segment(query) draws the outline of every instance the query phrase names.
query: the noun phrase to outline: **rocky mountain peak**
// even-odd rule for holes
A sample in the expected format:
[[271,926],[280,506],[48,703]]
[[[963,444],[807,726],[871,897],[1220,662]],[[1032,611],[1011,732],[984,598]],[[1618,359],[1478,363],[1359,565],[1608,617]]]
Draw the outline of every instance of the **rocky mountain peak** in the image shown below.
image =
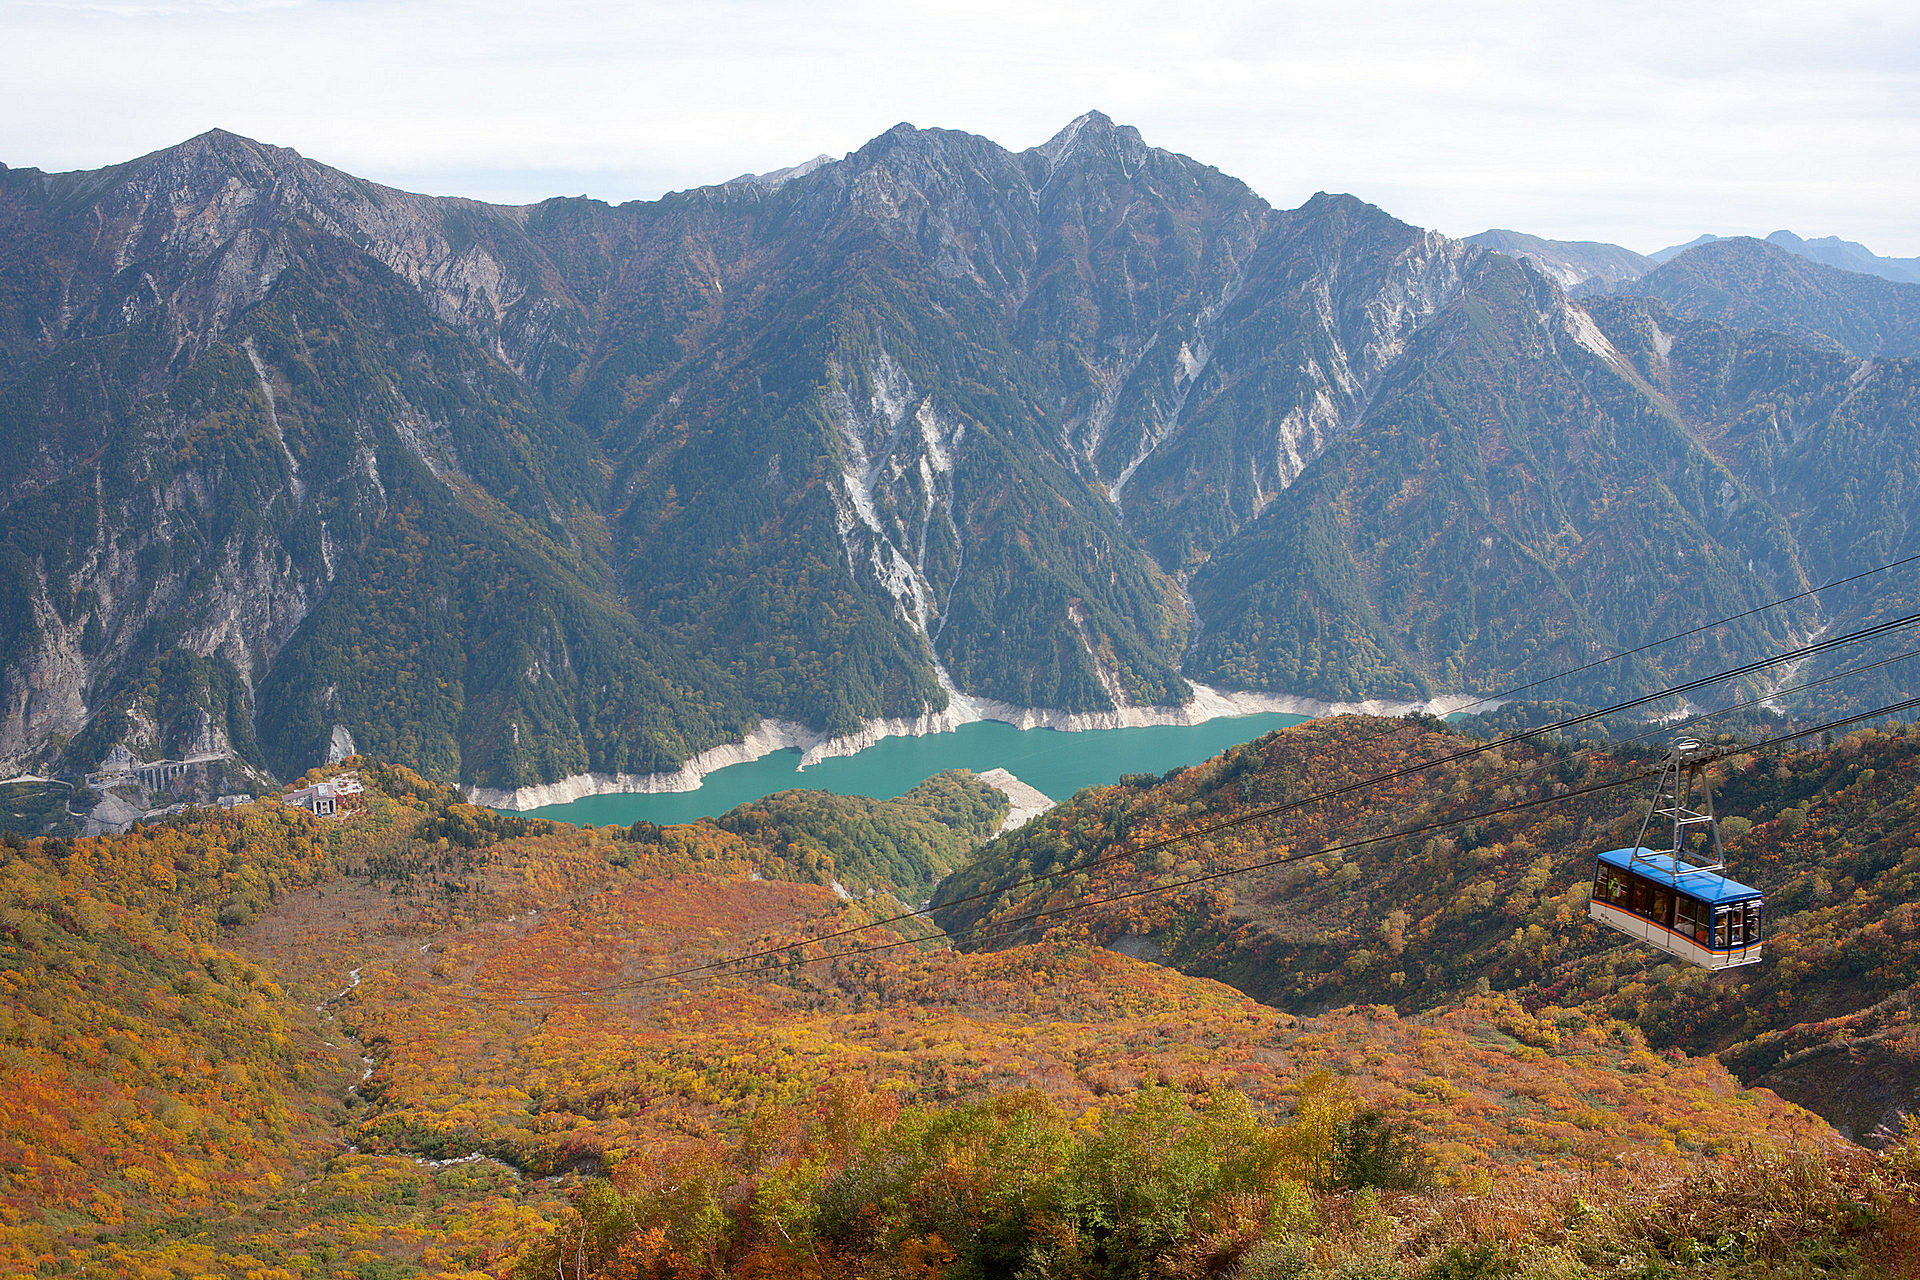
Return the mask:
[[174,146],[157,151],[124,165],[96,172],[109,183],[101,193],[102,201],[141,201],[164,195],[175,201],[183,199],[204,200],[232,187],[261,191],[317,177],[323,170],[292,149],[273,146],[221,129],[211,129]]
[[[549,291],[524,242],[524,213],[465,199],[423,196],[361,180],[298,153],[221,129],[214,129],[116,167],[54,175],[43,184],[52,209],[81,217],[61,218],[63,245],[52,256],[63,263],[62,304],[42,331],[0,335],[0,367],[10,366],[57,341],[122,331],[158,314],[176,357],[202,352],[221,337],[232,317],[265,298],[289,260],[289,243],[313,233],[369,254],[422,291],[438,317],[461,328],[520,372],[530,368],[530,351],[544,341],[544,321],[528,299]],[[505,333],[512,309],[523,304],[519,332]]]
[[[0,656],[0,759],[105,750],[143,696],[158,636],[180,635],[213,719],[295,771],[325,756],[333,735],[505,792],[582,774],[662,772],[771,718],[842,736],[880,718],[925,717],[959,696],[1079,715],[1180,702],[1188,673],[1221,686],[1346,699],[1485,685],[1547,658],[1528,627],[1486,638],[1495,587],[1530,582],[1501,612],[1568,618],[1555,643],[1613,644],[1620,582],[1594,560],[1574,588],[1537,576],[1579,547],[1643,534],[1587,516],[1561,456],[1614,483],[1603,511],[1634,511],[1648,457],[1693,456],[1650,409],[1612,344],[1546,275],[1335,193],[1280,213],[1242,183],[1092,111],[1017,155],[974,133],[898,125],[854,152],[628,206],[556,199],[524,211],[383,189],[283,149],[218,130],[108,170],[0,180],[0,261],[24,302],[0,311],[0,378],[20,439],[51,442],[0,477],[20,514],[0,523],[0,602],[21,641]],[[1792,267],[1806,317],[1752,313],[1764,327],[1890,353],[1908,285],[1853,302],[1828,269],[1746,239],[1704,249],[1654,274],[1677,314],[1732,293],[1780,298],[1776,274],[1733,270],[1745,256]],[[1679,544],[1720,546],[1729,565],[1790,562],[1766,511],[1734,524],[1718,502],[1668,513]],[[1401,534],[1433,584],[1379,589],[1372,549]],[[1397,512],[1417,500],[1417,515],[1346,545],[1326,512]],[[404,663],[436,672],[402,701],[385,696]],[[1530,480],[1477,507],[1526,449]],[[1725,495],[1734,481],[1702,470],[1687,495]],[[374,646],[340,641],[382,618]],[[1576,424],[1535,448],[1540,424]],[[1753,570],[1728,591],[1760,592]]]
[[1149,148],[1136,128],[1118,124],[1099,110],[1090,110],[1073,120],[1046,142],[1028,152],[1044,160],[1048,178],[1071,160],[1079,159],[1083,164],[1096,155],[1117,158],[1129,172],[1146,160]]
[[210,155],[252,159],[277,164],[303,164],[307,161],[297,150],[278,146],[216,127],[194,136],[173,147],[152,154],[160,157],[172,153]]
[[732,181],[750,183],[771,189],[776,189],[790,181],[807,176],[823,167],[837,162],[835,157],[822,153],[800,163],[757,174],[743,174]]
[[1006,154],[1003,148],[981,136],[963,131],[937,128],[922,129],[904,121],[879,135],[846,158],[857,165],[896,162],[903,159],[919,162],[938,162],[960,155],[976,156],[993,153]]

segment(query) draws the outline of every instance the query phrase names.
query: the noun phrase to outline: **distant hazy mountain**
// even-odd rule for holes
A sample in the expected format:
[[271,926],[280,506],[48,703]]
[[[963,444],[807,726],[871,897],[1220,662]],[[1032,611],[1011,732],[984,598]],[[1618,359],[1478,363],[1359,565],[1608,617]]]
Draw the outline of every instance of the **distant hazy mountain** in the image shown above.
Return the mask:
[[1920,285],[1894,282],[1821,264],[1771,242],[1731,237],[1695,246],[1618,291],[1661,299],[1678,314],[1744,328],[1773,330],[1864,357],[1920,356]]
[[1602,242],[1550,240],[1509,230],[1493,229],[1468,237],[1467,242],[1532,262],[1570,291],[1593,282],[1603,288],[1634,279],[1653,269],[1656,261],[1620,246]]
[[1920,258],[1892,258],[1876,255],[1861,244],[1830,236],[1805,241],[1788,230],[1779,230],[1768,236],[1768,241],[1798,255],[1844,270],[1873,275],[1903,283],[1920,283]]
[[[1903,283],[1920,283],[1920,258],[1893,258],[1877,255],[1859,243],[1832,236],[1806,240],[1787,230],[1779,230],[1766,237],[1766,241],[1798,256],[1843,270],[1875,276]],[[1723,239],[1711,234],[1704,234],[1686,244],[1668,247],[1648,256],[1656,263],[1664,263],[1688,249]]]
[[[147,757],[213,741],[284,773],[352,745],[471,786],[514,787],[579,773],[660,771],[774,717],[834,733],[939,711],[961,695],[1080,713],[1190,700],[1189,680],[1339,699],[1496,689],[1756,605],[1900,548],[1919,520],[1900,473],[1877,476],[1873,504],[1830,511],[1750,450],[1723,453],[1722,399],[1680,397],[1622,344],[1643,328],[1571,301],[1539,251],[1511,256],[1407,225],[1348,195],[1276,211],[1240,182],[1091,112],[1023,153],[965,133],[897,126],[849,156],[616,207],[581,197],[512,208],[387,190],[283,150],[217,131],[105,171],[0,173],[0,762],[85,767],[122,741]],[[1908,339],[1904,291],[1747,241],[1697,250],[1645,277],[1657,334],[1694,322],[1818,368],[1804,378],[1749,360],[1742,384],[1753,405],[1809,387],[1793,440],[1839,477],[1915,429],[1905,364],[1876,362],[1867,401],[1829,394]],[[1783,612],[1744,619],[1687,652],[1586,678],[1561,696],[1596,698],[1768,651],[1812,619]],[[1633,256],[1576,245],[1593,271],[1630,270]]]
[[1680,245],[1669,246],[1648,255],[1649,259],[1657,264],[1663,264],[1687,250],[1724,239],[1722,237],[1709,233],[1704,233],[1692,240]]

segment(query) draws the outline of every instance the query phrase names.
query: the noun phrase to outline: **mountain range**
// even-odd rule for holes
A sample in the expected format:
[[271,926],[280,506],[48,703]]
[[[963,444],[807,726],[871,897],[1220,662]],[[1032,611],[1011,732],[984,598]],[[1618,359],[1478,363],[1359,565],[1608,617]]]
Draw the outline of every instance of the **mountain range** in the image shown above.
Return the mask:
[[[1863,244],[1833,236],[1805,239],[1783,228],[1768,235],[1766,241],[1800,257],[1845,271],[1876,276],[1901,283],[1920,283],[1920,258],[1892,258],[1875,254]],[[1689,249],[1726,238],[1710,234],[1704,234],[1684,245],[1671,246],[1648,255],[1652,263],[1663,263]]]
[[[617,207],[580,197],[512,207],[404,193],[218,130],[105,171],[0,170],[0,476],[0,757],[17,768],[87,770],[120,744],[139,757],[228,752],[265,775],[364,750],[492,797],[582,774],[656,775],[771,724],[838,736],[1030,709],[1095,718],[1191,704],[1197,683],[1334,702],[1496,692],[1908,554],[1914,458],[1916,286],[1840,272],[1756,240],[1715,241],[1582,299],[1520,243],[1454,241],[1343,194],[1276,210],[1242,183],[1092,112],[1023,153],[962,132],[899,125],[850,155]],[[1567,682],[1555,695],[1596,702],[1769,653],[1812,628],[1897,607],[1916,593],[1891,577],[1720,627],[1690,645]]]
[[[1530,260],[1571,290],[1591,292],[1612,290],[1695,248],[1733,238],[1706,233],[1684,244],[1669,246],[1646,255],[1606,242],[1553,240],[1510,230],[1492,229],[1466,238],[1468,242]],[[1898,283],[1920,283],[1920,258],[1891,258],[1875,254],[1863,244],[1833,236],[1805,239],[1785,229],[1773,232],[1764,240],[1789,254],[1847,272],[1875,276]]]

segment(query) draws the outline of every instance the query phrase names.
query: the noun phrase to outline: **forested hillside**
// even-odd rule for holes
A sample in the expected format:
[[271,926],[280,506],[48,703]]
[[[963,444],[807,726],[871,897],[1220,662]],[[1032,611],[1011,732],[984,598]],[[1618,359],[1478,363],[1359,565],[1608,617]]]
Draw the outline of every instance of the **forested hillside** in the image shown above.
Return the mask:
[[[1908,364],[1840,354],[1898,349],[1770,318],[1779,306],[1896,324],[1894,305],[1779,271],[1714,276],[1718,293],[1576,304],[1531,265],[1410,226],[1351,196],[1323,194],[1290,211],[1094,112],[1024,153],[964,133],[899,125],[843,159],[615,207],[581,197],[512,208],[386,190],[287,151],[219,132],[95,173],[0,169],[0,428],[17,444],[0,463],[0,759],[77,775],[123,744],[139,759],[228,752],[258,779],[364,749],[492,796],[578,774],[657,774],[773,719],[813,735],[850,733],[882,717],[922,728],[1027,706],[1096,714],[1190,700],[1188,678],[1335,700],[1484,691],[1752,606],[1906,551],[1912,503],[1896,441],[1913,436]],[[1588,703],[1759,654],[1826,619],[1807,606],[1742,621],[1712,643],[1557,691]],[[1692,250],[1644,279],[1692,278],[1747,251],[1735,242]],[[1899,603],[1870,583],[1841,606],[1870,613]],[[1713,346],[1756,354],[1721,379]],[[1873,492],[1811,503],[1837,477]],[[1791,443],[1759,447],[1771,412]]]
[[1700,244],[1632,281],[1616,287],[1617,292],[1657,299],[1688,318],[1712,320],[1727,325],[1791,335],[1818,349],[1844,351],[1863,358],[1920,356],[1920,284],[1891,280],[1823,263],[1779,245],[1745,236]]
[[[0,848],[0,1038],[9,1069],[0,1129],[6,1220],[0,1228],[0,1266],[60,1274],[92,1267],[161,1275],[237,1274],[281,1263],[303,1272],[407,1265],[380,1275],[442,1270],[436,1259],[505,1257],[562,1206],[559,1187],[522,1188],[515,1171],[456,1162],[434,1173],[410,1157],[379,1156],[386,1118],[355,1138],[340,1135],[388,1085],[367,1080],[343,1035],[342,1017],[380,956],[422,956],[412,940],[455,920],[489,931],[515,901],[551,909],[586,886],[649,881],[664,872],[781,880],[813,886],[845,881],[882,894],[929,880],[966,853],[1006,812],[1001,795],[966,775],[944,775],[888,804],[795,792],[728,815],[739,836],[711,823],[592,836],[470,807],[449,787],[356,759],[366,791],[341,823],[268,802],[107,838],[26,840],[11,834]],[[513,840],[512,871],[489,872]]]
[[[608,1276],[993,1275],[1042,1265],[1080,1276],[1497,1276],[1656,1268],[1668,1275],[1896,1274],[1920,1237],[1910,1206],[1920,1155],[1897,1141],[1878,1156],[1848,1148],[1820,1118],[1633,1024],[1698,987],[1661,976],[1624,983],[1631,956],[1556,920],[1560,991],[1508,975],[1531,940],[1477,950],[1480,884],[1545,832],[1484,829],[1455,861],[1473,869],[1464,923],[1393,911],[1372,922],[1380,870],[1316,862],[1290,894],[1341,956],[1335,981],[1271,943],[1284,903],[1254,899],[1227,937],[1217,901],[1177,895],[1130,918],[1071,918],[989,951],[954,950],[918,923],[863,928],[998,823],[998,793],[956,774],[888,804],[793,792],[690,826],[580,829],[480,810],[410,771],[352,760],[367,788],[337,821],[264,804],[88,840],[10,839],[0,850],[0,1022],[9,1071],[0,1123],[6,1267],[42,1275]],[[1844,988],[1816,937],[1868,939],[1880,877],[1818,834],[1836,821],[1895,830],[1899,806],[1862,816],[1911,755],[1903,737],[1864,737],[1739,773],[1786,807],[1744,833],[1742,858],[1798,876],[1818,905],[1773,926],[1802,1000]],[[1050,848],[1101,850],[1322,777],[1289,743],[1345,744],[1348,777],[1390,757],[1367,742],[1401,734],[1409,751],[1457,742],[1431,725],[1349,719],[1250,745],[1167,781],[1092,790],[947,879],[975,884],[1016,849],[1038,870]],[[1139,931],[1187,967],[1253,946],[1310,994],[1259,1003],[1235,988],[1097,945],[1116,928]],[[1499,780],[1470,776],[1421,797],[1441,808]],[[1551,873],[1523,890],[1553,911],[1568,897]],[[1392,815],[1384,795],[1344,819],[1360,829]],[[1377,965],[1344,948],[1339,919],[1352,919]],[[1495,979],[1444,993],[1431,968]],[[1318,817],[1275,833],[1312,849]]]
[[[1712,773],[1734,876],[1769,893],[1765,963],[1719,976],[1663,959],[1586,921],[1595,854],[1633,842],[1647,811],[1653,782],[1581,796],[1580,791],[1613,778],[1631,778],[1647,751],[1512,745],[1312,805],[1283,817],[1129,858],[1125,851],[1193,827],[1451,754],[1468,743],[1432,721],[1343,718],[1280,732],[1169,778],[1088,791],[992,845],[937,891],[933,917],[965,947],[1017,943],[1046,920],[1005,931],[994,924],[1057,905],[1283,858],[1281,865],[1185,889],[1128,898],[1078,916],[1099,940],[1144,939],[1165,961],[1299,1013],[1379,1001],[1406,1013],[1451,1005],[1478,992],[1505,993],[1547,1024],[1577,1008],[1577,1022],[1606,1017],[1634,1024],[1655,1048],[1718,1055],[1748,1083],[1766,1083],[1863,1141],[1898,1133],[1920,1083],[1900,1037],[1920,966],[1914,915],[1920,870],[1913,798],[1920,781],[1920,742],[1908,731],[1860,730],[1831,747],[1734,755]],[[1340,852],[1317,850],[1555,795],[1563,800]],[[970,902],[983,886],[1052,873],[1054,880]]]

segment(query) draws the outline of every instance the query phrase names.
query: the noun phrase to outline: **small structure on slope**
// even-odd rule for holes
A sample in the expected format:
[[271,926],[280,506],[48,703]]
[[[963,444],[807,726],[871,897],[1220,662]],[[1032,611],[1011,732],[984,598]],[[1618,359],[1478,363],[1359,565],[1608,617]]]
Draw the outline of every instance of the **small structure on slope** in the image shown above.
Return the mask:
[[345,774],[284,794],[281,799],[284,805],[303,808],[319,816],[336,816],[342,798],[363,793],[364,787],[355,775]]

